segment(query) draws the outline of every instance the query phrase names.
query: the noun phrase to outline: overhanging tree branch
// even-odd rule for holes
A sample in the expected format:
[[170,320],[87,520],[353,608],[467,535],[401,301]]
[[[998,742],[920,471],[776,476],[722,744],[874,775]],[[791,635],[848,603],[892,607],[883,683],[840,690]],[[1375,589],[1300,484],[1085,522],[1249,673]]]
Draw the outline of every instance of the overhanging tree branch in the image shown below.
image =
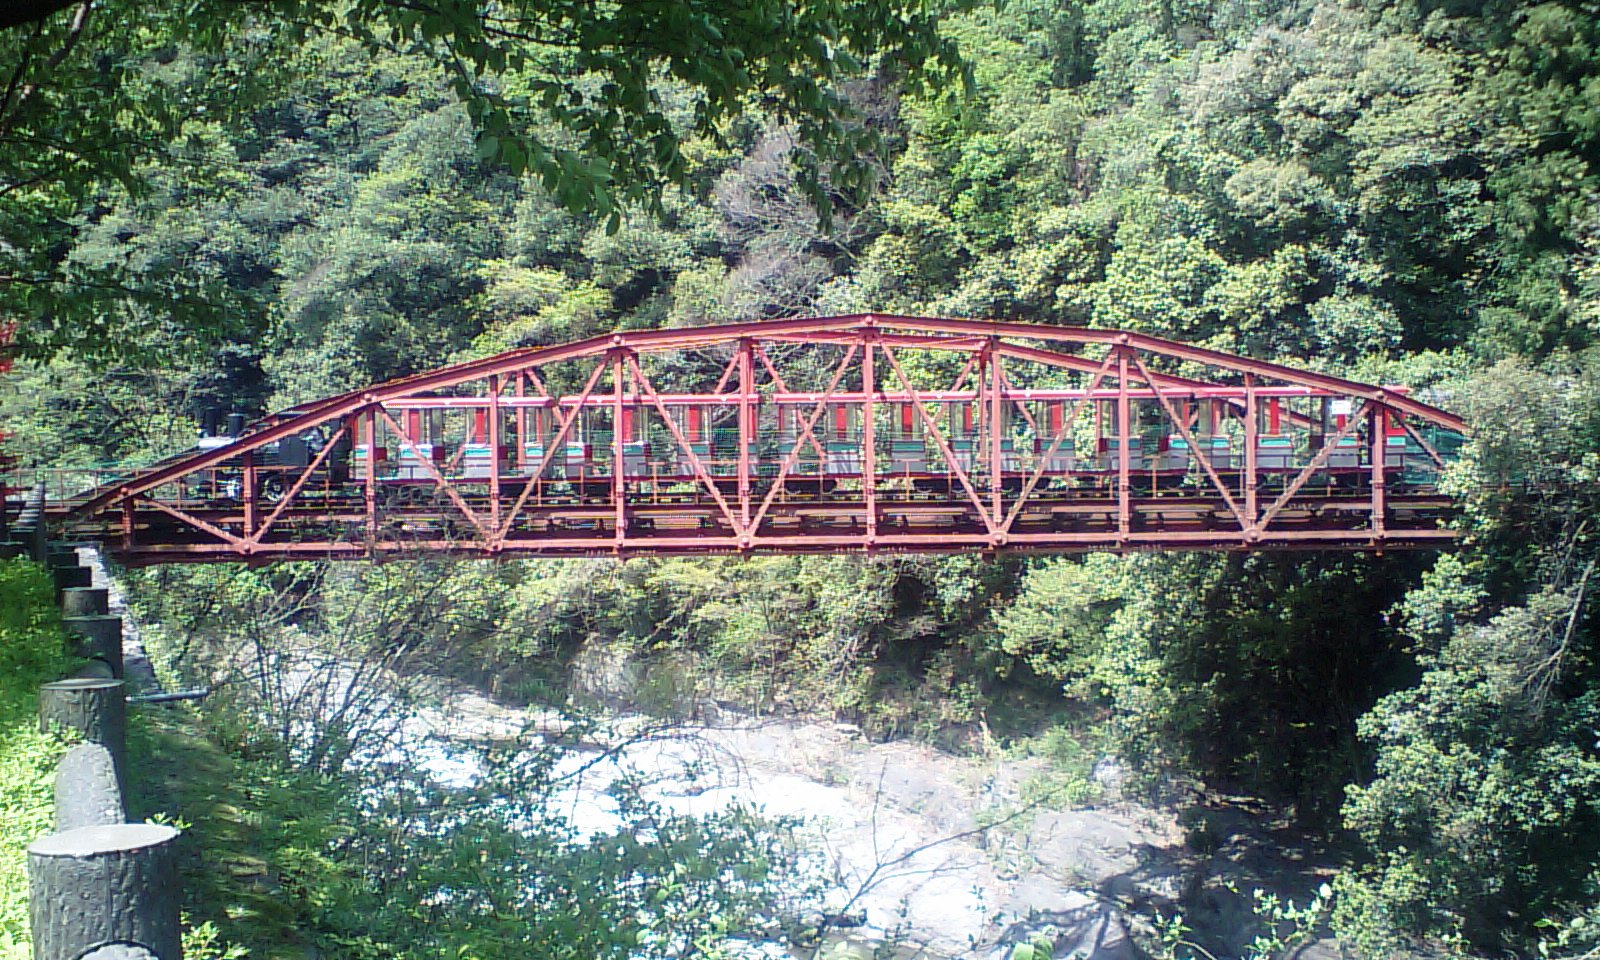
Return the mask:
[[73,5],[78,0],[35,0],[31,3],[26,0],[15,0],[12,3],[0,8],[0,30],[10,29],[38,22],[61,10]]

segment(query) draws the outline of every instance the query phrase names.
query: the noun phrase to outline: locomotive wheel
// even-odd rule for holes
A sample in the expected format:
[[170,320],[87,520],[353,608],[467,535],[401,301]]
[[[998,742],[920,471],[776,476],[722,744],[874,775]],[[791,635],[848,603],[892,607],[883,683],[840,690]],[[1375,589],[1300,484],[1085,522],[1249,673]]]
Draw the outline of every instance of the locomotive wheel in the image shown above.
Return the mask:
[[286,492],[286,488],[282,477],[274,475],[262,479],[258,486],[258,497],[266,502],[276,503],[282,500]]

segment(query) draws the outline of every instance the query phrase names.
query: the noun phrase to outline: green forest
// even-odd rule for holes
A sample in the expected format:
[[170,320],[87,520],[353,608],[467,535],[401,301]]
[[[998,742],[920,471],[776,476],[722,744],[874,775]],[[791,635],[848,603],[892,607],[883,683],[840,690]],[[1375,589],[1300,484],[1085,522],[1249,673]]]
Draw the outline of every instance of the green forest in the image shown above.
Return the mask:
[[[1257,801],[1339,859],[1323,923],[1350,956],[1582,957],[1600,948],[1600,405],[1600,5],[1588,0],[898,0],[582,2],[582,0],[23,3],[0,15],[0,317],[14,326],[15,368],[0,380],[5,448],[29,469],[148,461],[192,446],[204,410],[265,412],[465,359],[625,330],[873,311],[1125,329],[1361,380],[1426,388],[1474,431],[1445,484],[1462,503],[1462,545],[1451,553],[715,558],[146,568],[126,577],[164,668],[200,682],[290,633],[398,670],[453,677],[518,703],[567,703],[566,668],[588,649],[674,667],[636,706],[669,715],[689,699],[856,723],[869,738],[915,738],[954,751],[1056,749],[1063,785],[1084,783],[1081,757],[1116,756],[1149,788],[1178,781]],[[594,845],[527,823],[532,807],[476,804],[412,782],[356,803],[358,728],[304,732],[267,688],[235,684],[181,723],[154,720],[142,743],[157,755],[205,732],[208,761],[263,810],[241,843],[274,865],[286,906],[232,909],[228,885],[196,895],[194,955],[283,956],[269,943],[311,945],[325,957],[715,957],[788,890],[781,836],[740,817],[667,823],[640,800],[633,821],[661,827]],[[553,766],[500,764],[475,796],[537,797]],[[532,873],[565,878],[532,919],[525,898]],[[1200,957],[1175,939],[1148,949]]]

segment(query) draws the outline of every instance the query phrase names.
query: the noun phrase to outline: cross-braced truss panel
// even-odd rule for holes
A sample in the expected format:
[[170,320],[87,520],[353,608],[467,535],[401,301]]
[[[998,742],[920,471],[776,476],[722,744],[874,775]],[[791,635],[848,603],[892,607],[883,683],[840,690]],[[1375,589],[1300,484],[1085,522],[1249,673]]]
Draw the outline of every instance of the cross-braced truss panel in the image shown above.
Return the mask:
[[196,450],[128,476],[56,510],[79,533],[100,537],[128,563],[320,557],[374,558],[434,550],[481,556],[563,556],[774,552],[1164,549],[1388,549],[1446,546],[1455,507],[1436,484],[1465,435],[1461,420],[1396,388],[1368,385],[1133,333],[1020,324],[865,315],[620,334],[555,347],[527,348],[340,395],[261,419],[232,436],[203,438]]

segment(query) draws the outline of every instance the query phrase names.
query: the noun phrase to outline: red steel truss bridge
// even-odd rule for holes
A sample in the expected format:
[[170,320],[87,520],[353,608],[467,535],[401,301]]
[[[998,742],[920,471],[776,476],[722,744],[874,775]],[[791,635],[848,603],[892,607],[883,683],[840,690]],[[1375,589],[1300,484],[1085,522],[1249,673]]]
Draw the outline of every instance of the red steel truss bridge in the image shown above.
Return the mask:
[[125,563],[397,557],[432,551],[471,556],[615,556],[766,553],[1150,550],[1435,549],[1451,544],[1456,506],[1438,488],[1439,474],[1463,443],[1463,421],[1396,386],[1373,386],[1137,333],[1031,324],[868,315],[619,333],[564,345],[523,348],[311,402],[201,438],[195,449],[50,501],[49,514],[62,535],[97,540]]

